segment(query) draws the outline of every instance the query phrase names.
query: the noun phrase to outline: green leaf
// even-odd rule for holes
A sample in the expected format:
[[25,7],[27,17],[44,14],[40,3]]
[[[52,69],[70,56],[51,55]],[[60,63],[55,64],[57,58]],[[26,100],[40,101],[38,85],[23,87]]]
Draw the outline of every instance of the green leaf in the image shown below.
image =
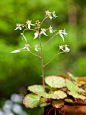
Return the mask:
[[77,88],[70,80],[66,79],[66,85],[68,89],[72,92],[76,92]]
[[65,99],[64,101],[68,102],[73,103],[73,100],[71,99]]
[[52,103],[53,107],[57,108],[61,108],[64,104],[64,101],[62,100],[53,100]]
[[56,98],[58,97],[54,94],[50,94],[43,92],[38,92],[37,94],[40,96],[47,98],[57,99]]
[[46,84],[47,84],[51,87],[56,88],[60,88],[65,86],[65,82],[64,78],[52,75],[53,76],[47,76],[45,79]]
[[62,99],[66,97],[67,97],[66,93],[63,93],[65,92],[58,90],[60,91],[55,91],[54,94],[57,95],[57,99]]
[[44,92],[44,90],[43,86],[39,85],[31,85],[33,86],[29,86],[28,89],[29,90],[35,93],[38,92]]
[[68,92],[69,95],[71,95],[76,98],[84,100],[85,98],[86,100],[86,97],[75,92]]
[[46,103],[42,103],[41,102],[40,107],[44,107],[50,105],[52,103],[48,103],[44,102]]
[[69,75],[70,79],[75,80],[78,78],[76,77],[74,77],[70,72],[66,73]]
[[31,108],[37,107],[39,105],[40,101],[40,96],[39,96],[35,94],[32,93],[27,95],[24,97],[23,103],[26,107],[26,108],[30,107]]

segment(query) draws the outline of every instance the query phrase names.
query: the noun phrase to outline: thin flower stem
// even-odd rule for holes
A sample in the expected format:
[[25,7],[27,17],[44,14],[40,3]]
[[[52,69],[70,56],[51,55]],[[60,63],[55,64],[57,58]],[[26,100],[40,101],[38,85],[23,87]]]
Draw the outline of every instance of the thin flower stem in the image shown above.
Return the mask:
[[59,53],[60,49],[59,49],[57,54],[48,62],[44,65],[42,66],[44,67],[52,61]]
[[40,25],[40,27],[46,18],[47,14],[46,14]]
[[42,52],[42,48],[41,43],[40,36],[39,34],[39,39],[41,50],[41,60],[42,72],[42,79],[44,91],[46,92],[45,89],[44,78],[44,74],[43,65],[43,61]]
[[59,33],[58,31],[57,33],[46,42],[42,45],[42,47],[47,43]]
[[29,50],[30,53],[40,58],[42,57],[40,56],[39,56],[30,51]]
[[[37,55],[34,53],[30,51],[29,50],[30,53],[40,58],[41,58],[41,56]],[[29,51],[27,50],[21,50],[24,51]]]

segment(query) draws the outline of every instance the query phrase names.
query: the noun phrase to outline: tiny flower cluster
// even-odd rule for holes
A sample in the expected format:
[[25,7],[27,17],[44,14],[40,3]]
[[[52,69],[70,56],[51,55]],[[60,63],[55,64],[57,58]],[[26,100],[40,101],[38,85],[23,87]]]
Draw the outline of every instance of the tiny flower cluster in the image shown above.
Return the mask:
[[[18,23],[19,24],[16,24],[17,27],[13,30],[18,30],[16,29],[22,30],[22,28],[26,27],[23,32],[23,33],[20,33],[22,37],[23,37],[26,42],[25,47],[23,48],[12,51],[11,53],[16,53],[26,49],[27,51],[31,51],[29,50],[33,47],[35,48],[35,51],[39,51],[37,50],[41,48],[38,48],[38,45],[37,44],[33,46],[31,47],[28,43],[27,45],[27,40],[24,34],[25,29],[26,30],[34,30],[35,31],[34,36],[33,40],[34,39],[35,39],[43,34],[43,35],[48,36],[46,33],[46,32],[48,29],[51,34],[52,33],[56,31],[57,30],[53,30],[53,28],[50,24],[50,26],[47,30],[46,28],[41,28],[40,27],[41,23],[40,25],[41,21],[40,23],[38,19],[35,24],[32,24],[32,20],[27,20],[26,23],[26,25]],[[49,17],[50,19],[58,17],[57,15],[56,17],[55,11],[51,12],[49,10],[45,11],[46,14],[45,19]],[[64,36],[68,37],[66,36],[69,34],[66,33],[66,29],[62,30],[60,30],[57,32],[61,37],[64,43]],[[65,45],[65,50],[61,47],[63,46],[59,46],[59,48],[65,52],[69,52],[70,50],[67,46],[69,45]],[[31,26],[36,26],[36,25],[38,26],[33,29],[31,29]],[[39,28],[40,29],[40,33],[39,30]]]
[[65,30],[67,30],[65,29],[63,30],[59,30],[59,33],[63,40],[64,43],[64,36],[62,35],[65,35],[67,37],[68,34],[67,34]]
[[[71,50],[66,46],[70,46],[68,45],[62,45],[60,46],[59,44],[59,49],[63,50],[63,52],[69,52]],[[64,48],[65,48],[65,49],[64,50]]]
[[[53,18],[59,17],[57,15],[56,17],[55,11],[51,12],[50,13],[48,9],[47,11],[45,11],[47,16],[51,19],[50,20]],[[53,15],[53,16],[52,17],[52,15]]]
[[[20,52],[24,49],[27,49],[25,50],[30,51],[31,47],[29,44],[25,44],[25,47],[23,48],[12,51],[11,53],[16,53]],[[35,49],[35,51],[38,51],[38,49],[41,49],[37,47],[39,46],[37,44],[33,46]]]

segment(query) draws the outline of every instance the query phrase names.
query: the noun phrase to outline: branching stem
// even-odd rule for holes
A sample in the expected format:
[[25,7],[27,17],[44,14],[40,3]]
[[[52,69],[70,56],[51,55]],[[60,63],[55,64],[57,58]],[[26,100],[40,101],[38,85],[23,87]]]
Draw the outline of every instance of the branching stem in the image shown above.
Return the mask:
[[59,33],[58,31],[57,33],[46,42],[42,45],[42,47],[47,43]]
[[48,62],[44,65],[42,66],[44,67],[52,61],[59,53],[60,49],[59,49],[57,54]]

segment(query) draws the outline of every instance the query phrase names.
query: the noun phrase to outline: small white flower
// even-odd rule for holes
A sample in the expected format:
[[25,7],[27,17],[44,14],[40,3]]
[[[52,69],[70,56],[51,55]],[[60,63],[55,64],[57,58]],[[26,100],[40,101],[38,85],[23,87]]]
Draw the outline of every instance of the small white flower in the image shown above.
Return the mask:
[[21,51],[23,49],[18,49],[11,52],[12,53],[17,53]]
[[26,24],[27,22],[28,26],[29,30],[30,29],[30,25],[34,25],[35,24],[31,24],[31,20],[27,20]]
[[49,28],[50,33],[52,33],[56,31],[56,30],[51,29],[54,27],[51,27],[51,24]]
[[33,34],[35,35],[34,39],[38,37],[38,31],[35,31],[37,32]]
[[26,50],[30,51],[28,47],[31,46],[29,44],[25,44],[25,47],[22,49],[28,49]]
[[53,33],[53,29],[52,28],[54,27],[51,27],[51,24],[49,28],[50,33]]
[[46,32],[46,29],[45,28],[41,28],[41,30],[40,34],[45,34],[43,35],[48,36],[45,32]]
[[59,44],[59,49],[63,50],[63,45],[60,46]]
[[64,52],[69,52],[70,50],[66,45]]
[[53,17],[51,15],[51,11],[50,13],[48,9],[47,11],[45,11],[49,18],[52,19]]
[[18,30],[22,30],[21,25],[20,23],[15,25],[17,26],[16,29],[13,30],[15,30],[20,29]]
[[54,18],[58,17],[58,15],[57,17],[54,10],[53,13],[52,13]]
[[65,30],[67,29],[65,29],[64,28],[63,33],[67,38],[68,32],[67,34]]
[[62,30],[59,30],[59,33],[60,35],[63,40],[64,43],[64,36],[61,34],[63,34]]
[[38,45],[37,44],[33,47],[35,47],[35,51],[38,51]]

